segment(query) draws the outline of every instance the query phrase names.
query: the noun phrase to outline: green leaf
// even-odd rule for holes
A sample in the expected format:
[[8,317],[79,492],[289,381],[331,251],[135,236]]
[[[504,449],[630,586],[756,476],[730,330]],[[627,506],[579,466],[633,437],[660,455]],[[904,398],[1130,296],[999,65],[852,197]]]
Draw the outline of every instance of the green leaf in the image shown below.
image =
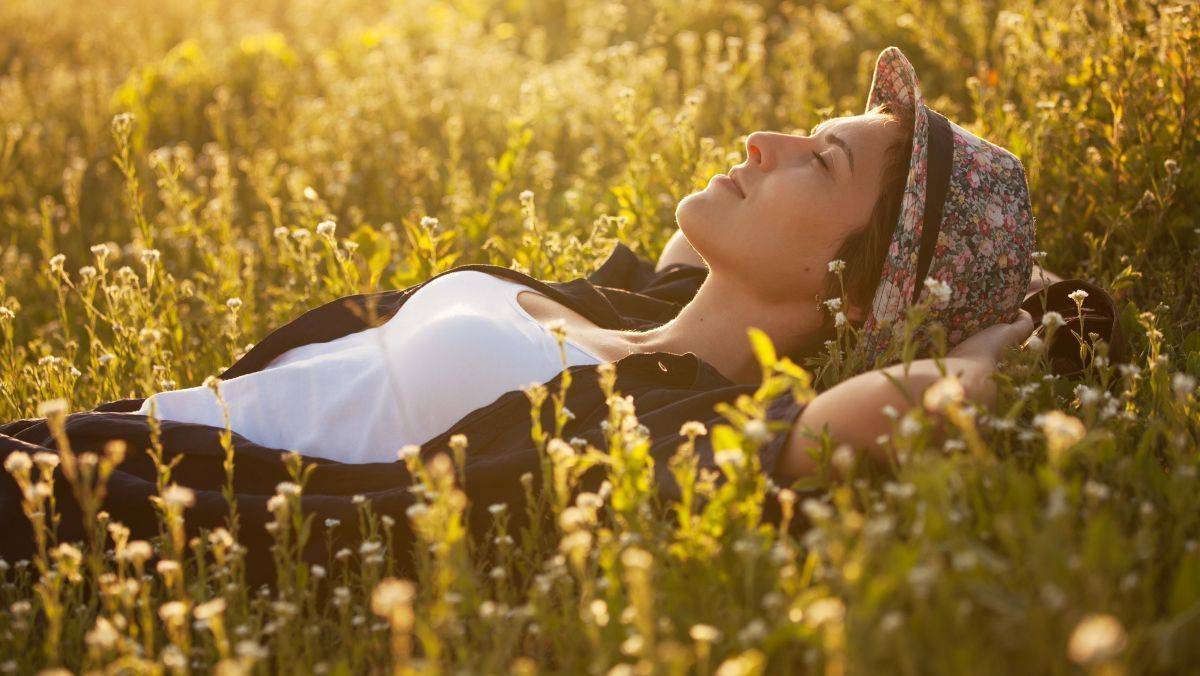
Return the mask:
[[751,343],[754,352],[758,361],[764,369],[768,369],[772,367],[776,364],[777,360],[776,352],[770,339],[765,332],[755,327],[749,327],[747,330]]

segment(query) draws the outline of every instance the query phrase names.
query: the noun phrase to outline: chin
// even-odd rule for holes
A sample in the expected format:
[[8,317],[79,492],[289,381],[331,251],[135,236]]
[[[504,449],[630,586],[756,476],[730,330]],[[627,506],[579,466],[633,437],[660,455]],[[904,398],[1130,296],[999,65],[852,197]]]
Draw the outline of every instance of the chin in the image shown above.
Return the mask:
[[707,260],[706,249],[712,249],[710,243],[719,238],[719,233],[723,220],[717,212],[716,205],[711,203],[711,196],[706,189],[686,195],[678,204],[675,213],[676,223],[694,249]]

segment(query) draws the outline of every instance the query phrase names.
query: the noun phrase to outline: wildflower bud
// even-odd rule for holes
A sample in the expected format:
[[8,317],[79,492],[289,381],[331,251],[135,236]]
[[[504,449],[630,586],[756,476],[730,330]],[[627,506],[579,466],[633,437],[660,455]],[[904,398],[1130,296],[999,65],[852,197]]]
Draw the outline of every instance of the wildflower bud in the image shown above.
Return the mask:
[[48,266],[51,273],[58,274],[63,272],[65,261],[65,255],[60,253],[51,257],[48,262]]
[[924,285],[926,290],[934,300],[934,307],[942,307],[949,302],[951,295],[951,288],[948,283],[931,277],[925,278]]
[[1120,621],[1110,614],[1089,614],[1082,619],[1072,632],[1068,644],[1068,657],[1074,662],[1081,665],[1092,665],[1110,660],[1115,657],[1124,649],[1126,642],[1126,633]]
[[943,412],[951,405],[961,403],[965,397],[965,391],[961,382],[955,375],[949,375],[941,378],[932,385],[927,388],[923,396],[924,407],[931,412]]
[[4,463],[4,467],[6,471],[15,476],[27,474],[33,466],[29,455],[22,451],[15,451],[8,455]]
[[318,223],[316,230],[319,235],[327,237],[333,237],[336,231],[336,223],[330,220],[326,220]]
[[283,226],[279,226],[274,229],[273,234],[277,239],[285,239],[289,235],[289,231],[287,227]]
[[240,298],[236,297],[232,297],[226,300],[226,305],[229,310],[236,312],[243,306],[243,302]]
[[56,398],[39,403],[37,409],[37,413],[40,417],[51,418],[67,414],[68,410],[68,404],[66,399],[62,398]]
[[1081,289],[1076,290],[1071,292],[1068,296],[1072,301],[1079,305],[1087,298],[1089,294],[1085,290]]
[[85,281],[89,281],[93,279],[97,276],[97,270],[94,266],[86,265],[79,269],[79,276]]
[[649,569],[653,562],[653,558],[651,554],[645,550],[637,547],[631,547],[622,552],[620,557],[621,563],[627,568],[638,570],[645,570]]
[[721,632],[716,628],[706,624],[694,624],[689,631],[689,636],[695,641],[701,643],[714,643],[720,640]]
[[197,606],[193,610],[193,615],[197,620],[206,621],[223,614],[226,609],[226,603],[224,598],[218,597]]
[[765,443],[770,440],[771,435],[765,422],[761,420],[753,419],[746,422],[743,428],[743,433],[749,438],[758,443]]
[[533,191],[527,189],[522,191],[519,195],[519,200],[523,203],[529,203],[533,201],[534,197]]
[[740,467],[745,465],[745,455],[741,449],[719,449],[714,454],[714,459],[717,465],[723,467]]
[[415,585],[410,581],[388,577],[381,581],[372,592],[371,601],[372,611],[379,616],[391,619],[396,617],[396,613],[403,608],[410,607],[416,593]]
[[1178,163],[1174,158],[1169,158],[1164,161],[1164,168],[1170,177],[1180,174],[1180,168]]
[[828,262],[827,266],[829,272],[836,273],[844,271],[845,267],[845,261],[840,259],[836,259]]
[[123,553],[124,557],[138,565],[149,559],[153,554],[153,549],[149,542],[142,540],[135,540],[126,544]]
[[268,499],[266,506],[269,511],[274,514],[281,514],[286,513],[288,506],[286,498],[281,495],[277,494]]
[[1196,388],[1197,382],[1196,378],[1189,374],[1182,372],[1178,372],[1173,375],[1172,380],[1172,388],[1174,393],[1178,398],[1183,399],[1187,397]]
[[0,306],[0,321],[5,320],[10,320],[15,317],[15,313],[11,309],[6,306]]
[[189,488],[175,484],[171,484],[164,489],[161,497],[167,505],[177,507],[190,507],[194,505],[195,501],[195,496],[193,491]]
[[1032,335],[1027,340],[1024,345],[1024,346],[1035,354],[1039,354],[1043,352],[1045,347],[1044,341],[1038,336]]
[[839,311],[835,314],[834,321],[835,327],[843,327],[847,323],[847,319],[844,313]]
[[297,496],[301,494],[301,487],[297,484],[293,482],[285,482],[277,483],[276,492],[278,495],[289,496]]
[[783,505],[791,506],[795,504],[798,495],[792,490],[788,488],[783,488],[779,490],[777,497],[778,501]]
[[1086,434],[1086,428],[1081,420],[1056,410],[1036,415],[1033,420],[1034,425],[1041,428],[1047,440],[1048,451],[1052,461],[1056,463],[1062,451],[1083,439]]
[[156,249],[144,249],[139,256],[144,265],[148,266],[152,265],[160,260],[160,252]]
[[1036,251],[1031,253],[1031,257],[1036,263],[1040,264],[1044,262],[1048,255],[1046,251]]
[[843,475],[849,475],[853,470],[856,464],[857,458],[854,448],[847,444],[841,444],[836,447],[831,458],[831,462],[836,469]]
[[119,137],[123,137],[128,135],[134,121],[134,117],[132,113],[126,112],[122,112],[113,117],[111,123],[111,129],[113,134]]
[[707,430],[704,423],[695,420],[685,422],[681,427],[679,432],[681,436],[686,436],[690,437],[703,436],[707,434]]
[[438,218],[429,216],[425,216],[420,219],[420,224],[422,228],[430,232],[435,232],[439,229],[440,223]]
[[1061,314],[1055,311],[1047,311],[1042,318],[1042,324],[1049,328],[1065,325],[1065,322]]

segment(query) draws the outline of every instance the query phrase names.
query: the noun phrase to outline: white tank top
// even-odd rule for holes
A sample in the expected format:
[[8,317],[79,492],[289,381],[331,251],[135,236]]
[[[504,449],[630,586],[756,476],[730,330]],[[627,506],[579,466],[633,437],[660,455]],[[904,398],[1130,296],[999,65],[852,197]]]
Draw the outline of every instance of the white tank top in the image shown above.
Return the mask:
[[[393,462],[403,444],[421,444],[445,431],[469,412],[492,402],[503,393],[550,380],[564,368],[556,341],[546,328],[519,305],[516,295],[530,287],[480,271],[464,270],[442,275],[424,284],[385,323],[326,342],[303,345],[282,353],[261,370],[222,381],[219,387],[229,409],[231,430],[260,445],[348,463]],[[157,418],[223,427],[222,411],[212,390],[201,386],[152,394],[137,412],[148,415],[151,400],[157,402]],[[600,364],[601,360],[567,340],[567,365]]]

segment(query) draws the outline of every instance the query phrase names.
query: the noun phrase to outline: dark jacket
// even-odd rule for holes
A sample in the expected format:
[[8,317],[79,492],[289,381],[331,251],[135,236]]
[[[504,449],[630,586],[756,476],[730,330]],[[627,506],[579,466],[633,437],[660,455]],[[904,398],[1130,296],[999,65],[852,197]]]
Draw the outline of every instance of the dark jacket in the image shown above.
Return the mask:
[[[639,330],[661,325],[672,318],[694,296],[708,269],[678,263],[656,272],[652,263],[618,242],[608,259],[589,276],[565,282],[544,282],[508,268],[484,264],[464,265],[454,269],[478,269],[521,282],[572,308],[603,328]],[[735,384],[694,354],[656,353],[632,354],[616,362],[616,391],[633,397],[638,420],[650,430],[658,496],[670,500],[680,493],[666,462],[684,439],[678,433],[683,422],[696,419],[710,427],[725,421],[713,407],[754,391],[756,386]],[[423,459],[449,450],[449,437],[460,432],[468,437],[465,477],[472,526],[490,523],[486,507],[497,502],[509,503],[514,518],[525,512],[520,474],[532,472],[535,486],[541,486],[539,452],[531,438],[530,402],[522,390],[514,390],[471,412],[440,435],[420,446]],[[404,510],[415,501],[408,488],[412,480],[404,463],[346,464],[312,457],[317,466],[306,486],[302,509],[316,516],[308,555],[315,562],[326,561],[323,520],[336,517],[343,525],[335,530],[335,547],[353,542],[357,518],[353,495],[365,495],[376,514],[392,515],[401,558],[412,540]],[[135,414],[143,399],[123,399],[67,416],[67,431],[74,451],[101,451],[107,439],[122,438],[128,445],[126,460],[111,476],[105,510],[133,530],[133,537],[150,538],[158,532],[149,497],[155,492],[154,467],[147,454],[149,431],[146,416]],[[404,289],[345,297],[312,309],[269,334],[219,377],[226,379],[259,370],[283,352],[301,345],[332,340],[372,325],[364,317],[375,316],[375,324],[387,320],[424,282]],[[199,424],[162,421],[162,442],[167,458],[183,455],[171,479],[196,490],[196,504],[185,512],[189,530],[222,526],[228,510],[221,492],[224,476],[218,428]],[[235,487],[250,570],[266,577],[270,562],[270,538],[263,526],[273,518],[265,506],[279,482],[289,480],[280,449],[265,448],[235,434]],[[609,414],[594,365],[574,366],[566,405],[574,415],[563,430],[563,438],[582,437],[601,449],[605,447],[600,424]],[[14,480],[0,471],[0,555],[11,561],[31,555],[31,536]],[[0,425],[0,461],[14,450],[53,450],[56,444],[43,418]],[[66,486],[56,486],[64,516],[59,537],[69,540],[82,539],[79,512]],[[794,421],[803,407],[786,394],[770,403],[768,419]],[[780,433],[760,450],[761,467],[772,473],[786,435]],[[716,468],[709,435],[696,440],[700,467]],[[553,431],[553,407],[543,406],[543,428]],[[546,383],[556,393],[560,375]]]

